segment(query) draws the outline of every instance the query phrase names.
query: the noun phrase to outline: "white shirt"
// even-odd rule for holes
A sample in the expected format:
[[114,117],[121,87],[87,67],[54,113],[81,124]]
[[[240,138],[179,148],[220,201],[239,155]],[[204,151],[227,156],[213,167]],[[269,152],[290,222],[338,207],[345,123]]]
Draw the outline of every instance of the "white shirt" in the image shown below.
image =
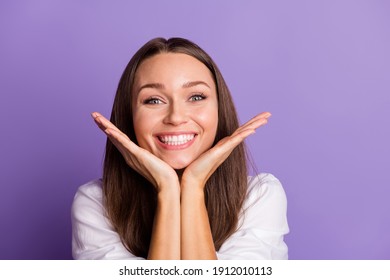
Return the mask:
[[[285,193],[279,180],[270,174],[263,173],[248,179],[248,191],[239,219],[238,229],[223,244],[217,254],[218,259],[239,259],[243,260],[258,259],[288,259],[288,249],[283,239],[289,231],[286,214],[287,210],[287,202]],[[102,180],[96,180],[87,183],[79,188],[75,196],[72,207],[72,252],[74,259],[142,259],[131,254],[123,245],[117,233],[106,216],[102,200]]]

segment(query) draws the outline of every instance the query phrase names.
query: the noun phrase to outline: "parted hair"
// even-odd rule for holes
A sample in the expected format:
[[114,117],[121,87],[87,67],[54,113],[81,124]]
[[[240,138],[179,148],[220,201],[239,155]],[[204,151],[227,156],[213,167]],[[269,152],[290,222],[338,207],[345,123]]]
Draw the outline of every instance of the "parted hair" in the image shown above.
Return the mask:
[[[148,254],[157,200],[157,194],[153,185],[141,175],[127,165],[123,157],[111,141],[107,140],[105,152],[103,171],[103,200],[107,216],[120,237],[122,242],[129,252],[137,256],[146,258]],[[217,66],[208,54],[193,42],[182,38],[156,38],[149,41],[136,52],[127,65],[120,79],[115,97],[110,120],[137,145],[133,124],[132,111],[132,101],[134,78],[138,67],[144,60],[160,53],[179,53],[192,56],[204,64],[211,72],[216,85],[218,102],[218,126],[214,145],[223,138],[232,134],[239,126],[236,110],[229,90]],[[239,215],[245,198],[247,187],[247,167],[245,147],[243,143],[234,149],[230,155],[217,169],[205,184],[205,203],[207,210],[214,244],[217,251],[228,237],[234,233],[238,226]]]

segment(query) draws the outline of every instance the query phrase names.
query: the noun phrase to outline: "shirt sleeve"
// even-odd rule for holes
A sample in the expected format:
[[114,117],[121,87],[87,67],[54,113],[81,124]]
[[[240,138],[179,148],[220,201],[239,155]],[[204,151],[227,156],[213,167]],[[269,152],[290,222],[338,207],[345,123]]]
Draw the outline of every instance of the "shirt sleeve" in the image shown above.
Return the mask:
[[88,183],[80,187],[75,195],[71,210],[72,226],[72,254],[74,259],[143,259],[132,254],[124,247],[119,236],[110,223],[104,213],[104,208],[102,202],[102,184],[100,180],[96,180]]
[[287,201],[285,193],[279,180],[272,175],[264,173],[249,179],[247,197],[240,217],[238,230],[226,240],[217,253],[218,259],[240,259],[244,260],[257,259],[288,259],[288,248],[284,241],[284,237],[289,231],[287,220]]

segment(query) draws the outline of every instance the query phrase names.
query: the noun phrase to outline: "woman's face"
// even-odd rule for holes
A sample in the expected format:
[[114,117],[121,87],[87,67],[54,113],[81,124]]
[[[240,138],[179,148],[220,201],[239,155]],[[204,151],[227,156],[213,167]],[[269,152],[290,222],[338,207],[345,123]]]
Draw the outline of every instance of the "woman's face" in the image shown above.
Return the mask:
[[161,53],[143,61],[138,68],[135,77],[132,105],[134,127],[135,133],[139,146],[149,151],[170,165],[173,169],[183,169],[212,146],[216,135],[218,120],[218,106],[216,88],[211,72],[205,65],[193,57],[185,54],[171,53]]

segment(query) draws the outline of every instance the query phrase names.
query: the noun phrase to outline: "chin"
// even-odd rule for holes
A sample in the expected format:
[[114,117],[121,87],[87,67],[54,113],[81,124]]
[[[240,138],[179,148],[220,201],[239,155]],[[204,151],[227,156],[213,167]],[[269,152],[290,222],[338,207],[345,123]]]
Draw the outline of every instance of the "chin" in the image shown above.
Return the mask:
[[183,170],[190,164],[181,164],[175,163],[171,164],[173,163],[168,163],[173,169],[178,170]]
[[184,169],[191,164],[192,160],[186,160],[180,159],[182,160],[176,159],[171,159],[167,160],[164,160],[166,163],[170,165],[173,169],[178,170],[182,170]]

